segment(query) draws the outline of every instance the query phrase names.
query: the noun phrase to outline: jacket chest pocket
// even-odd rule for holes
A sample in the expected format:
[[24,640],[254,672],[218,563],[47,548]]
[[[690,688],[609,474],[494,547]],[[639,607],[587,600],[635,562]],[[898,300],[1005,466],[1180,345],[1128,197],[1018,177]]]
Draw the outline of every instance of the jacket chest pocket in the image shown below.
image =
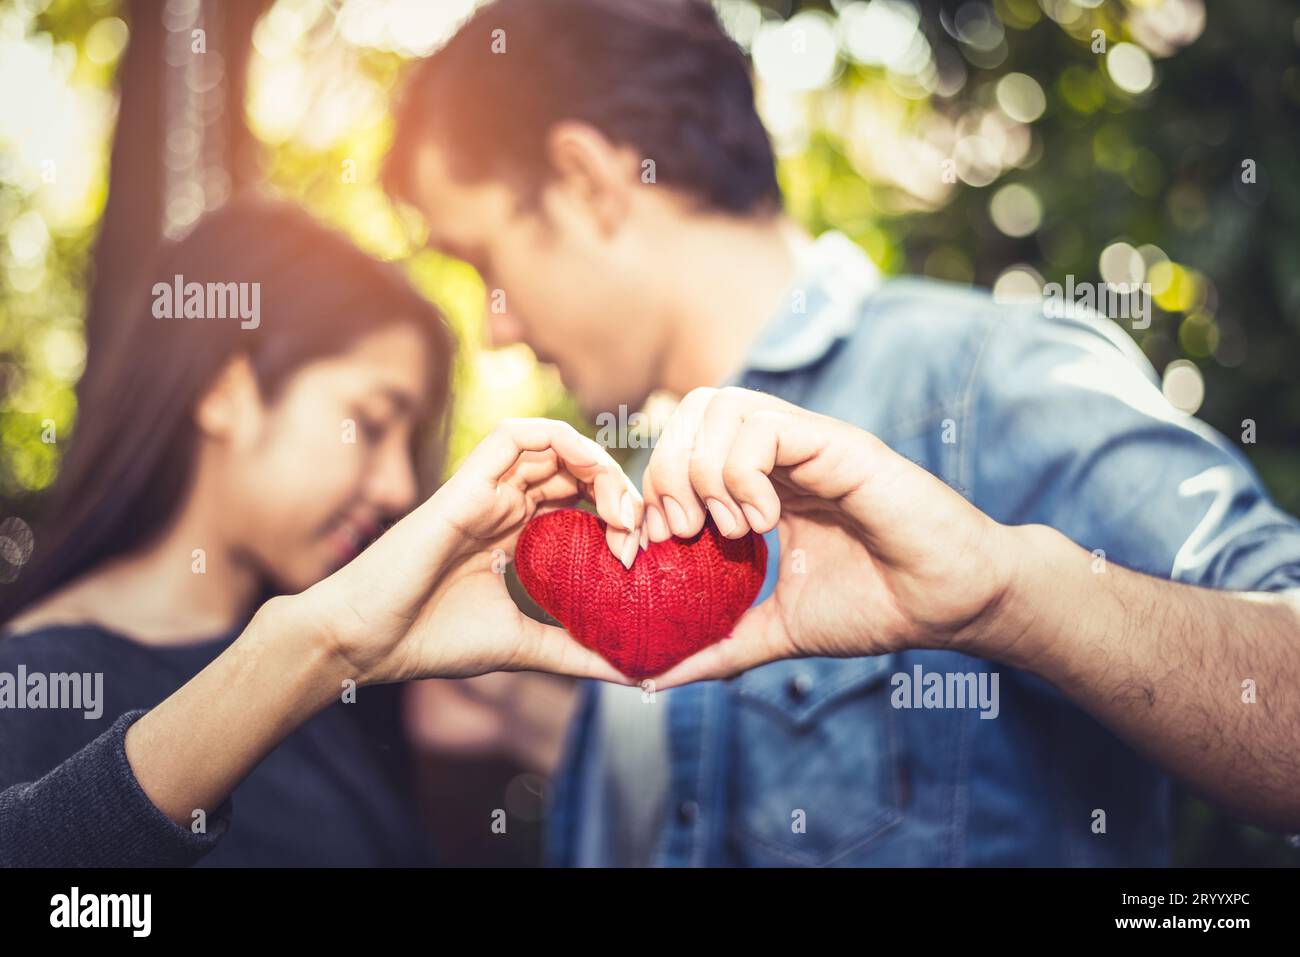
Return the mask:
[[731,749],[728,840],[742,863],[754,865],[829,865],[843,862],[901,821],[903,801],[895,712],[889,702],[888,676],[893,672],[894,655],[847,659],[816,658],[776,662],[742,675],[731,686],[734,736]]

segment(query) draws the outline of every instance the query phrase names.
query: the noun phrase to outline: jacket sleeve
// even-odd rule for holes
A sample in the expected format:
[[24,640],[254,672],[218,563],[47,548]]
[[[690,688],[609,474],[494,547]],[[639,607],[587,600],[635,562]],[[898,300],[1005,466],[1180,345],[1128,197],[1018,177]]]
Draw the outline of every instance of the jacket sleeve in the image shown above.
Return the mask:
[[107,730],[35,781],[13,784],[0,791],[0,867],[66,867],[187,866],[196,862],[219,842],[229,829],[234,802],[229,798],[207,818],[204,832],[197,833],[172,821],[155,806],[139,785],[125,753],[125,736],[131,724],[148,711],[141,709],[123,712]]
[[1216,430],[1171,406],[1162,394],[1154,370],[1123,331],[1109,321],[1085,316],[1049,318],[1008,316],[988,340],[974,397],[972,472],[977,504],[1004,524],[1039,522],[1052,525],[1098,557],[1156,576],[1208,588],[1280,592],[1300,587],[1300,522],[1277,507],[1241,450]]

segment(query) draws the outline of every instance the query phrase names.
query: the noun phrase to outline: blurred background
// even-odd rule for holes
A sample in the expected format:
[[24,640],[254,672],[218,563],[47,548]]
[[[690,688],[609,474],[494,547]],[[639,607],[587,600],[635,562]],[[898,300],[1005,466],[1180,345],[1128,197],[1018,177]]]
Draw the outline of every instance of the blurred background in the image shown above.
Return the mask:
[[[1300,10],[1294,0],[1244,0],[1212,6],[1199,0],[865,0],[814,3],[717,0],[722,22],[753,59],[760,107],[780,156],[780,179],[791,212],[814,231],[837,227],[858,241],[887,273],[910,272],[992,287],[1001,299],[1037,298],[1047,282],[1147,282],[1155,304],[1150,328],[1130,331],[1162,376],[1167,397],[1240,443],[1283,508],[1300,514]],[[75,385],[98,330],[88,320],[160,238],[179,236],[236,190],[258,183],[300,201],[376,255],[404,262],[417,283],[446,311],[461,340],[451,466],[505,415],[577,416],[555,376],[522,345],[494,352],[480,347],[485,290],[472,268],[418,248],[418,225],[388,203],[375,183],[405,62],[434,50],[475,5],[467,0],[0,0],[0,580],[12,580],[30,551],[30,500],[58,474],[60,443],[76,423]],[[1296,864],[1300,842],[1235,824],[1181,792],[1175,805],[1177,864]],[[537,821],[545,781],[505,762],[455,763],[430,758],[424,774],[429,810],[444,834],[457,813],[457,790],[504,789],[516,819]],[[499,841],[448,848],[451,858],[478,863],[533,863],[536,827]]]

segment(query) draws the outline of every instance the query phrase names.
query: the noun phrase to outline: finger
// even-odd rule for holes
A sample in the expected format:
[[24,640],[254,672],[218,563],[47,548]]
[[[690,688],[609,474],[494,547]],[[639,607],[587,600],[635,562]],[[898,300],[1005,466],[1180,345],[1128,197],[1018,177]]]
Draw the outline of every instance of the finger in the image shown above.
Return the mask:
[[611,552],[625,568],[630,569],[635,558],[641,536],[640,526],[644,513],[644,506],[640,493],[613,460],[609,458],[610,468],[605,468],[595,473],[590,486],[591,497],[596,505],[597,513],[606,522],[605,539]]
[[[638,528],[643,512],[641,496],[614,459],[598,444],[579,433],[569,424],[552,419],[505,419],[467,458],[464,466],[493,482],[499,482],[513,468],[523,453],[552,450],[557,456],[560,465],[592,488],[597,511],[607,522],[627,529]],[[596,478],[605,475],[605,480],[597,484]]]
[[546,625],[521,615],[522,620],[520,644],[509,666],[502,670],[519,671],[538,671],[583,678],[592,678],[618,684],[635,684],[632,680],[620,672],[601,656],[577,642],[562,628]]
[[512,485],[522,491],[529,486],[543,482],[558,473],[560,468],[558,455],[553,448],[539,452],[526,451],[521,452],[514,465],[500,478],[503,483]]
[[750,461],[763,461],[768,453],[763,447],[767,441],[774,442],[770,451],[773,461],[767,473],[781,469],[781,481],[799,491],[831,503],[838,503],[868,480],[904,484],[909,477],[906,470],[899,472],[898,463],[911,464],[890,450],[874,435],[832,418],[791,406],[789,410],[765,409],[750,417],[759,419],[751,445],[745,454],[755,456]]
[[532,507],[533,514],[547,506],[572,503],[582,496],[582,487],[574,477],[566,472],[558,472],[543,481],[529,486],[523,493]]
[[569,426],[571,434],[593,458],[593,463],[575,465],[565,462],[565,466],[577,477],[591,487],[593,501],[598,512],[605,521],[628,531],[639,530],[643,515],[643,500],[639,490],[605,448],[595,441],[579,434]]
[[643,529],[643,538],[649,541],[658,542],[666,541],[672,534],[664,514],[662,501],[656,504],[647,501],[645,505]]
[[[605,539],[610,550],[625,568],[631,568],[642,536],[642,531],[625,531],[622,526],[629,523],[635,528],[635,513],[630,495],[637,494],[620,470],[616,477],[607,470],[598,471],[591,486],[582,482],[566,469],[547,476],[540,484],[529,486],[524,493],[534,511],[541,506],[562,501],[571,502],[579,496],[585,494],[597,503],[597,511],[606,521]],[[534,462],[515,468],[518,475],[541,473],[543,463]],[[620,514],[616,518],[609,515],[609,506],[613,501],[619,501]]]
[[662,690],[699,681],[729,678],[766,663],[791,656],[782,643],[772,640],[769,636],[770,610],[765,602],[746,613],[730,636],[705,648],[652,679],[655,689]]
[[597,513],[609,525],[625,531],[639,530],[639,516],[641,512],[641,495],[616,465],[613,469],[602,469],[596,472],[591,480],[592,498],[596,506]]
[[760,410],[749,415],[742,424],[735,438],[722,471],[722,478],[731,496],[746,516],[749,525],[755,532],[764,533],[776,526],[781,514],[781,501],[770,479],[770,475],[784,447],[787,461],[797,457],[801,446],[807,446],[809,432],[814,428],[813,424],[790,413],[767,410]]
[[[530,513],[535,514],[543,507],[563,502],[570,503],[590,489],[569,472],[556,469],[548,476],[544,475],[546,462],[541,457],[525,461],[523,456],[544,456],[549,453],[523,453],[519,462],[511,471],[515,481],[524,476],[540,476],[541,481],[522,490],[530,506]],[[605,535],[608,547],[625,568],[631,568],[645,531],[628,532],[607,521]],[[622,485],[610,486],[618,480],[603,471],[597,474],[595,483],[603,490],[590,497],[607,503],[615,498],[616,493],[626,491]],[[554,452],[550,452],[551,461],[555,462]]]
[[475,448],[466,459],[462,469],[470,468],[475,474],[497,483],[515,466],[523,453],[553,450],[568,468],[593,466],[599,461],[593,450],[583,445],[581,437],[569,424],[547,419],[505,419],[485,438]]
[[632,532],[625,532],[611,525],[606,525],[605,536],[607,545],[615,556],[625,568],[630,569],[636,557],[640,545],[641,533],[636,531]]
[[605,448],[570,428],[573,434],[594,458],[594,463],[574,465],[564,462],[564,466],[587,486],[598,513],[607,524],[628,531],[638,532],[644,516],[644,506],[641,493]]
[[715,389],[702,388],[693,390],[684,397],[669,418],[657,441],[643,476],[642,490],[648,508],[653,509],[656,514],[648,519],[650,541],[663,541],[673,535],[687,539],[699,532],[705,522],[704,504],[694,495],[689,476],[690,454],[700,422]]
[[731,448],[744,423],[746,414],[755,404],[752,397],[758,394],[736,389],[722,389],[714,395],[704,413],[690,454],[688,473],[694,494],[703,502],[718,529],[727,538],[741,538],[750,531],[749,522],[740,505],[730,494],[723,473],[729,459]]

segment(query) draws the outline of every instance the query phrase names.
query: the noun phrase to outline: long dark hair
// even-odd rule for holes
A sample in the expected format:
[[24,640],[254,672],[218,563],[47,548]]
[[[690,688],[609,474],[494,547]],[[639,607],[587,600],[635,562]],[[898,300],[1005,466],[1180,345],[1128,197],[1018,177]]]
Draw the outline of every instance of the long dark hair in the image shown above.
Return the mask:
[[[227,362],[241,353],[248,356],[264,398],[270,401],[291,373],[308,360],[343,351],[357,337],[393,321],[412,321],[427,334],[433,356],[431,417],[413,450],[424,495],[436,484],[445,450],[454,342],[437,309],[414,289],[396,267],[367,256],[341,234],[323,226],[297,207],[260,197],[236,198],[202,219],[185,238],[162,247],[128,303],[106,318],[77,389],[78,409],[74,433],[54,485],[37,515],[34,552],[16,582],[0,588],[0,624],[103,560],[138,548],[162,530],[181,502],[191,478],[196,442],[192,410]],[[256,326],[239,318],[160,318],[155,315],[155,283],[173,284],[177,275],[187,283],[260,283],[260,320]]]

